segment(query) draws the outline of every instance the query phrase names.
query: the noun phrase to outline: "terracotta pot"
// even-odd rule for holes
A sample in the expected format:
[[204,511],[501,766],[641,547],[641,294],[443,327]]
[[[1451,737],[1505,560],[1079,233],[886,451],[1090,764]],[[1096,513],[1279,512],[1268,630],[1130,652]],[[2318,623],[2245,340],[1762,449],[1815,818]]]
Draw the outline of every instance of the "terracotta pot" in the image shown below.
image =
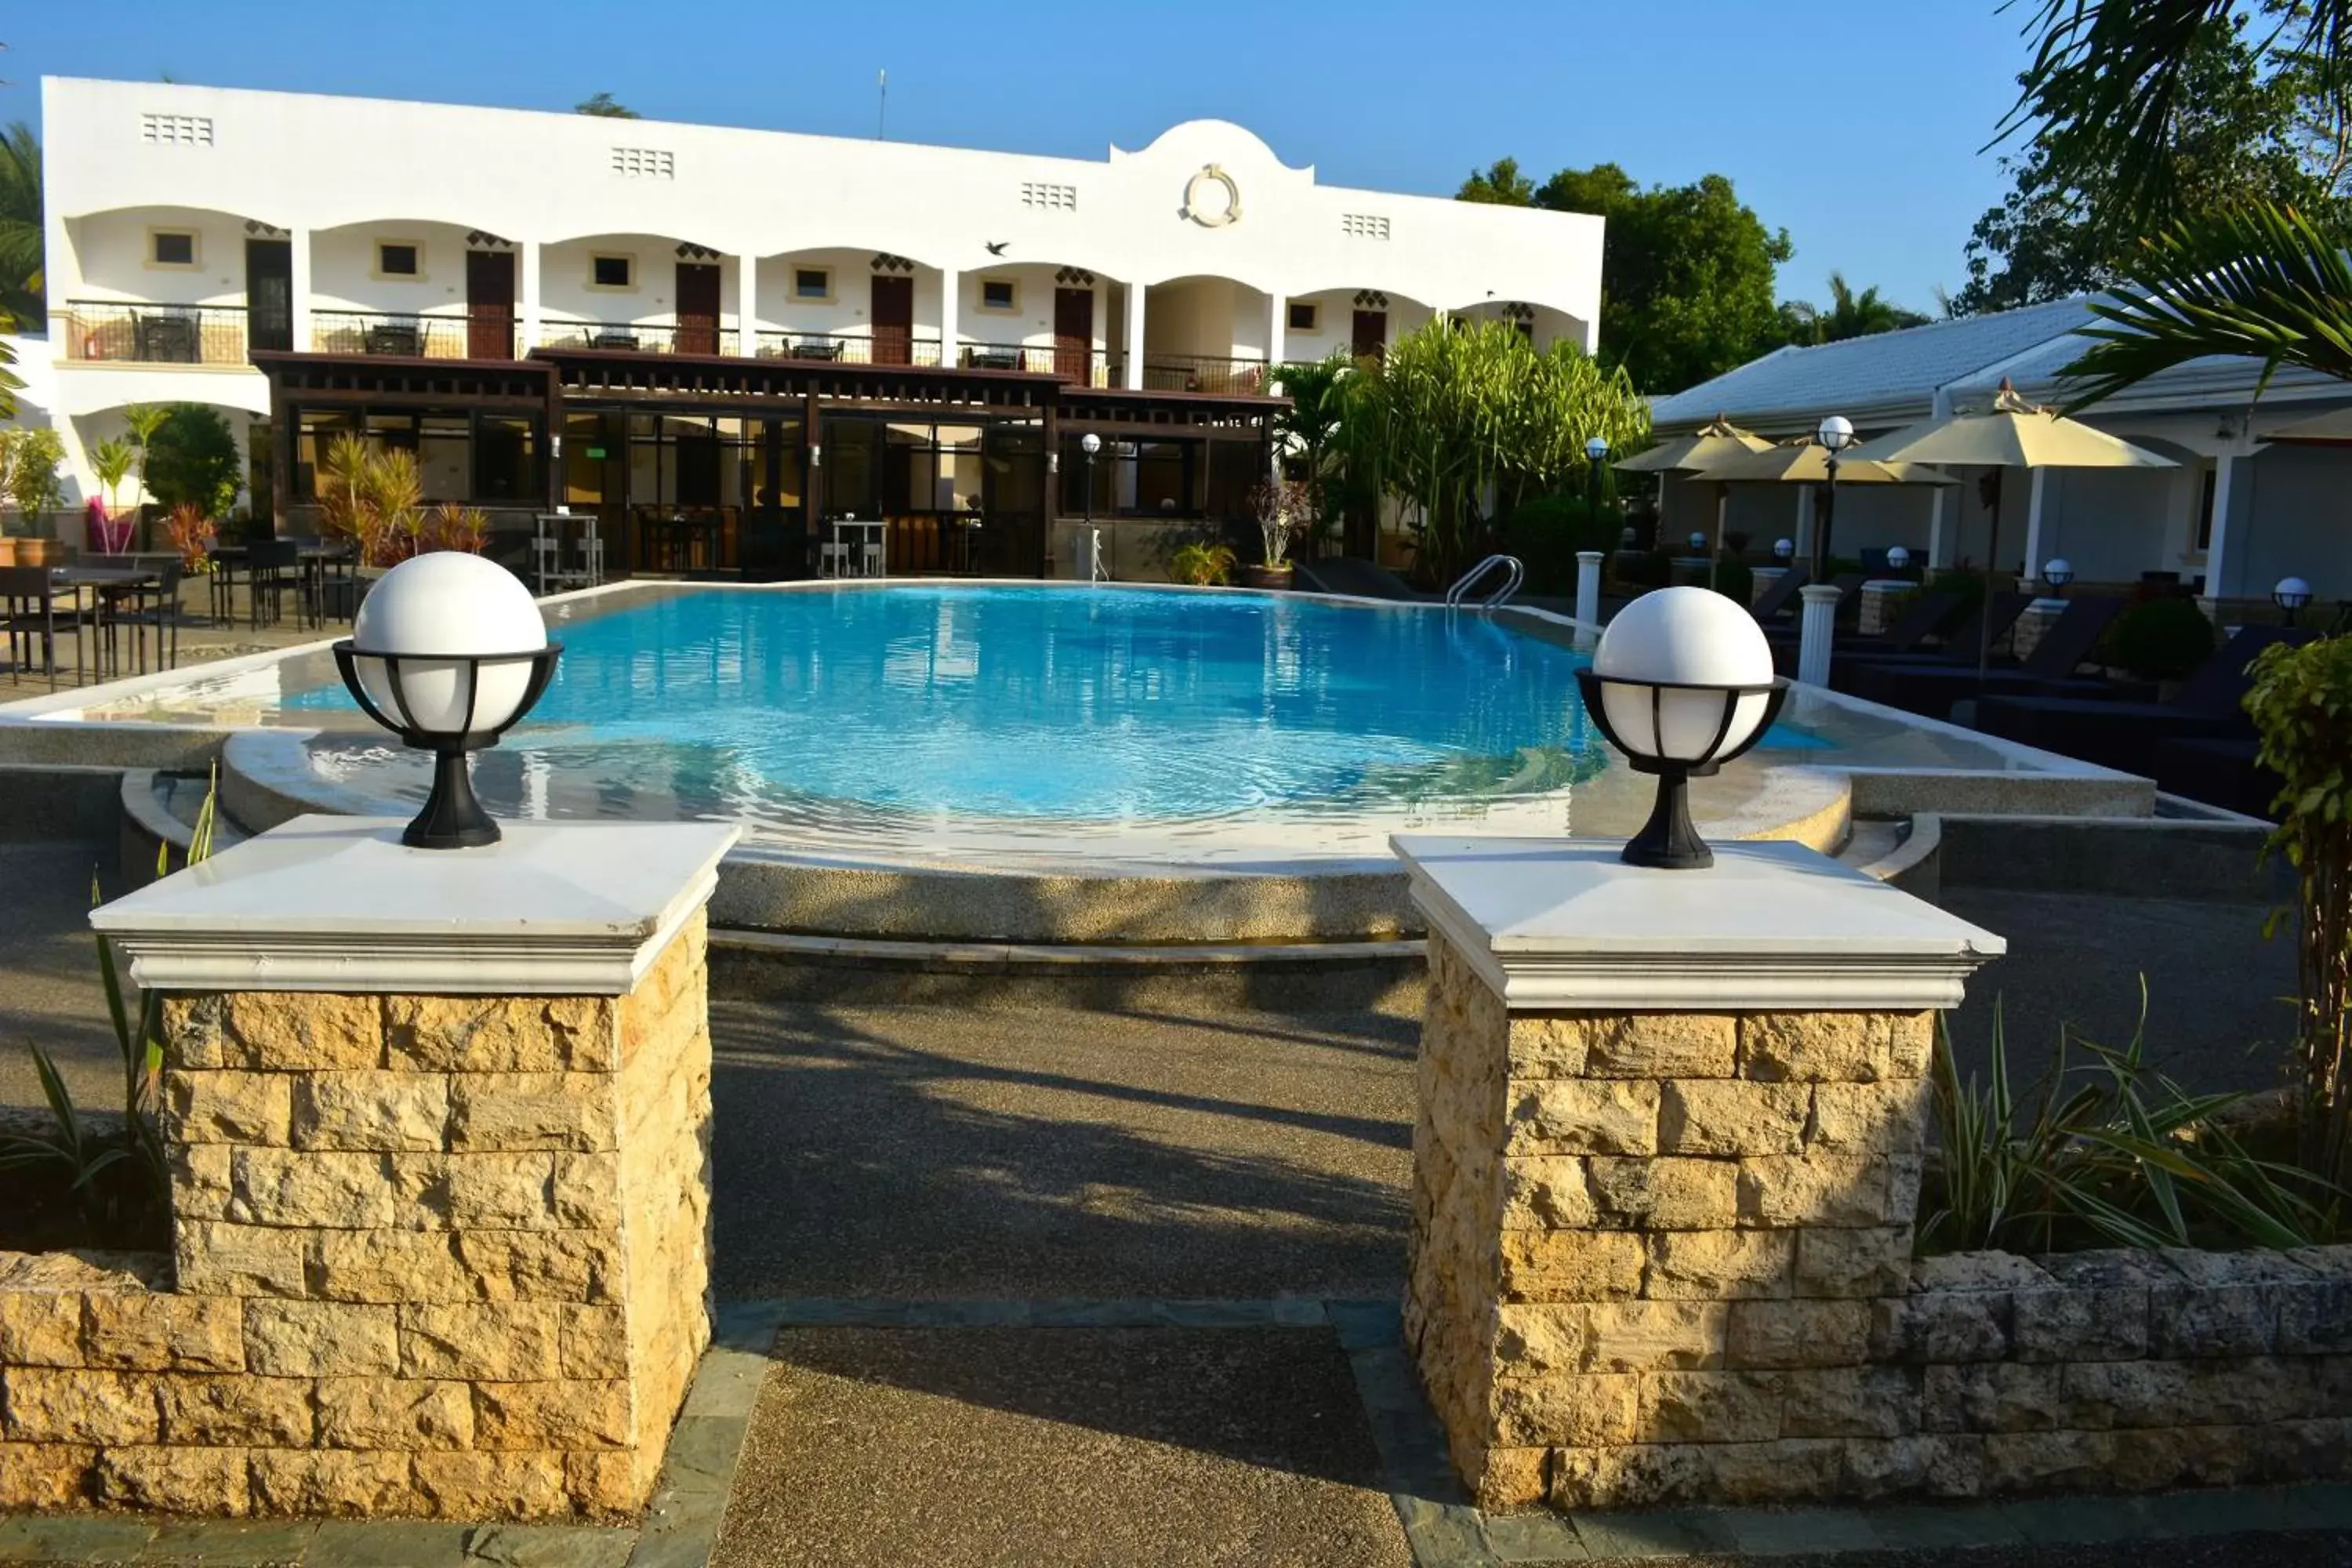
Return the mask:
[[63,564],[65,560],[63,546],[57,541],[46,539],[22,539],[15,542],[16,563],[23,566],[52,567]]
[[0,536],[0,567],[12,566],[16,564],[18,542],[14,538]]
[[1248,564],[1242,568],[1243,585],[1257,589],[1286,590],[1292,586],[1293,570],[1289,564],[1270,568],[1261,564]]

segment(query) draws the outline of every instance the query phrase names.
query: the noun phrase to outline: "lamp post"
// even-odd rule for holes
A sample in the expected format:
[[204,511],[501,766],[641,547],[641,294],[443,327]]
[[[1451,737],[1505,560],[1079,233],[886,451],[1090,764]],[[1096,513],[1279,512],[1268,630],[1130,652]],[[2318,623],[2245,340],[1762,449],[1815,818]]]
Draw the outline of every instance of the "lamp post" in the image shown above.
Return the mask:
[[446,849],[492,845],[501,835],[473,793],[467,754],[490,747],[539,700],[551,675],[562,645],[549,642],[540,613],[524,585],[505,569],[470,552],[436,552],[404,562],[380,579],[359,607],[351,636],[331,649],[345,684],[362,711],[410,746],[436,753],[436,775],[424,809],[404,832],[403,843],[415,848]]
[[1831,534],[1833,523],[1837,480],[1841,453],[1853,444],[1855,432],[1845,416],[1833,415],[1822,420],[1816,434],[1826,453],[1826,483],[1822,510],[1814,541],[1812,574],[1816,581],[1826,580]]
[[1603,437],[1595,436],[1589,438],[1584,447],[1588,461],[1588,513],[1597,523],[1601,505],[1602,466],[1611,449],[1609,442]]
[[2287,576],[2275,584],[2271,596],[2274,604],[2286,613],[2289,627],[2299,626],[2299,612],[2313,599],[2313,591],[2307,581],[2297,576]]
[[1088,432],[1082,437],[1080,444],[1085,458],[1085,479],[1084,515],[1086,522],[1090,526],[1092,520],[1092,500],[1094,463],[1102,445],[1101,438],[1097,433]]
[[1889,549],[1886,553],[1886,564],[1890,571],[1899,575],[1908,573],[1912,557],[1906,547],[1896,545]]
[[1786,700],[1787,683],[1774,676],[1769,645],[1750,614],[1722,595],[1698,587],[1672,587],[1643,595],[1621,612],[1603,633],[1591,666],[1577,672],[1585,711],[1635,771],[1659,777],[1652,816],[1622,853],[1627,865],[1664,869],[1701,869],[1714,861],[1688,816],[1687,781],[1710,774],[1755,745]]
[[2042,582],[2057,591],[2055,596],[2063,601],[2065,588],[2074,580],[2075,573],[2069,561],[2061,557],[2053,557],[2044,563],[2041,574]]
[[1786,538],[1777,539],[1772,546],[1772,553],[1777,563],[1785,567],[1792,561],[1795,552],[1795,545],[1792,540]]

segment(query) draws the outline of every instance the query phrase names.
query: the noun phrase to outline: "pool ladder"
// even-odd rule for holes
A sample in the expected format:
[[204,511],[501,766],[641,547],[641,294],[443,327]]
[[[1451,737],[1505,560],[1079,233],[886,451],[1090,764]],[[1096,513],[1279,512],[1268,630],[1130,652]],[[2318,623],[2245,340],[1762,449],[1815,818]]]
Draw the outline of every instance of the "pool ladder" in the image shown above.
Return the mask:
[[1515,556],[1498,553],[1486,558],[1457,580],[1445,593],[1444,603],[1450,608],[1460,607],[1467,598],[1473,587],[1498,568],[1505,574],[1500,585],[1477,602],[1475,607],[1484,610],[1499,608],[1514,597],[1523,584],[1525,577],[1524,564]]

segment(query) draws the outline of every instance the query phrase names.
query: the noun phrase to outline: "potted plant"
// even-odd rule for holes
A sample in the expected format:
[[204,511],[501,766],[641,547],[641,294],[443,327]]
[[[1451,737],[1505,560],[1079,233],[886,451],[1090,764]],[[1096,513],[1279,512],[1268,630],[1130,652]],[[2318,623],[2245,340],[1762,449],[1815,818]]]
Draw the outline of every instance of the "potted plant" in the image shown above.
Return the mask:
[[58,505],[63,494],[58,469],[64,456],[63,441],[54,429],[21,427],[0,433],[5,439],[5,458],[0,458],[6,497],[16,507],[23,535],[12,542],[7,563],[26,565],[51,565],[58,554],[54,540],[37,537],[42,518]]
[[1269,589],[1287,589],[1294,575],[1288,554],[1292,543],[1312,529],[1314,502],[1309,486],[1285,479],[1270,479],[1254,489],[1249,498],[1260,527],[1264,548],[1262,563],[1244,567],[1244,580],[1246,586]]
[[89,453],[90,465],[104,489],[104,500],[93,496],[88,506],[86,528],[91,548],[101,554],[121,554],[129,551],[135,518],[119,514],[118,491],[136,463],[138,453],[130,442],[117,437],[97,444]]

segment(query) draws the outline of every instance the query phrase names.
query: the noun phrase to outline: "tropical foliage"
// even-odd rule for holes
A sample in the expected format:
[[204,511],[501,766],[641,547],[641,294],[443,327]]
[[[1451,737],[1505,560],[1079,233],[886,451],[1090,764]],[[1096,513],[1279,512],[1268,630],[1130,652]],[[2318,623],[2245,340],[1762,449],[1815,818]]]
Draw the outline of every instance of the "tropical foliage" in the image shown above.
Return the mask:
[[2299,888],[2296,929],[2300,977],[2301,1158],[2308,1168],[2352,1188],[2352,637],[2337,637],[2300,647],[2273,646],[2257,657],[2246,705],[2260,735],[2259,761],[2283,780],[2272,847],[2294,868]]
[[243,459],[231,427],[220,411],[203,404],[173,404],[159,411],[142,407],[131,428],[141,446],[141,479],[150,498],[167,511],[184,505],[194,505],[208,517],[225,516],[234,503],[242,480]]
[[1254,487],[1247,500],[1259,526],[1263,545],[1262,563],[1270,570],[1286,567],[1293,542],[1313,531],[1316,523],[1315,489],[1305,482],[1274,478]]
[[375,446],[349,432],[335,437],[320,466],[318,502],[321,531],[329,536],[352,539],[358,545],[362,564],[388,567],[415,555],[439,551],[481,552],[488,541],[488,516],[478,510],[447,502],[428,510],[422,502],[422,479],[415,455],[404,449]]
[[1344,403],[1341,382],[1357,368],[1352,354],[1338,350],[1321,362],[1290,362],[1278,367],[1273,378],[1276,391],[1290,403],[1274,417],[1272,428],[1276,451],[1295,470],[1295,476],[1313,489],[1314,513],[1318,520],[1337,519],[1343,504],[1341,476],[1336,461],[1338,434]]
[[1236,559],[1235,552],[1227,545],[1205,541],[1194,541],[1179,546],[1170,556],[1171,580],[1180,584],[1203,586],[1228,584]]
[[26,329],[39,330],[45,321],[44,247],[42,155],[39,142],[28,124],[17,121],[0,135],[0,316]]
[[192,503],[184,503],[172,510],[166,520],[166,531],[173,548],[179,556],[184,571],[191,574],[208,573],[215,568],[211,549],[218,535],[218,527],[215,521]]
[[2295,1247],[2332,1241],[2344,1232],[2346,1194],[2304,1168],[2256,1156],[2224,1124],[2245,1096],[2192,1093],[2146,1063],[2140,1030],[2122,1050],[2102,1047],[2063,1026],[2050,1068],[2021,1095],[2014,1089],[1998,1008],[1990,1037],[1989,1083],[1959,1076],[1948,1029],[1938,1040],[1931,1078],[1937,1147],[1924,1186],[1916,1237],[1921,1253],[1991,1248],[2032,1253],[2097,1247]]
[[1827,279],[1832,300],[1826,310],[1806,301],[1784,300],[1779,309],[1789,342],[1803,346],[1839,342],[1926,324],[1931,318],[1885,300],[1875,285],[1856,292],[1840,272],[1832,271]]
[[62,501],[63,489],[60,468],[65,456],[62,439],[55,430],[45,426],[20,426],[0,429],[0,493],[16,508],[19,522],[30,532],[41,516],[56,509]]
[[1617,451],[1635,449],[1648,439],[1648,409],[1622,368],[1608,370],[1568,342],[1538,352],[1509,322],[1470,324],[1434,320],[1343,380],[1342,412],[1335,444],[1352,482],[1403,503],[1406,522],[1419,539],[1423,566],[1438,583],[1450,582],[1490,515],[1507,514],[1531,497],[1570,488],[1586,473],[1585,441],[1597,434]]

